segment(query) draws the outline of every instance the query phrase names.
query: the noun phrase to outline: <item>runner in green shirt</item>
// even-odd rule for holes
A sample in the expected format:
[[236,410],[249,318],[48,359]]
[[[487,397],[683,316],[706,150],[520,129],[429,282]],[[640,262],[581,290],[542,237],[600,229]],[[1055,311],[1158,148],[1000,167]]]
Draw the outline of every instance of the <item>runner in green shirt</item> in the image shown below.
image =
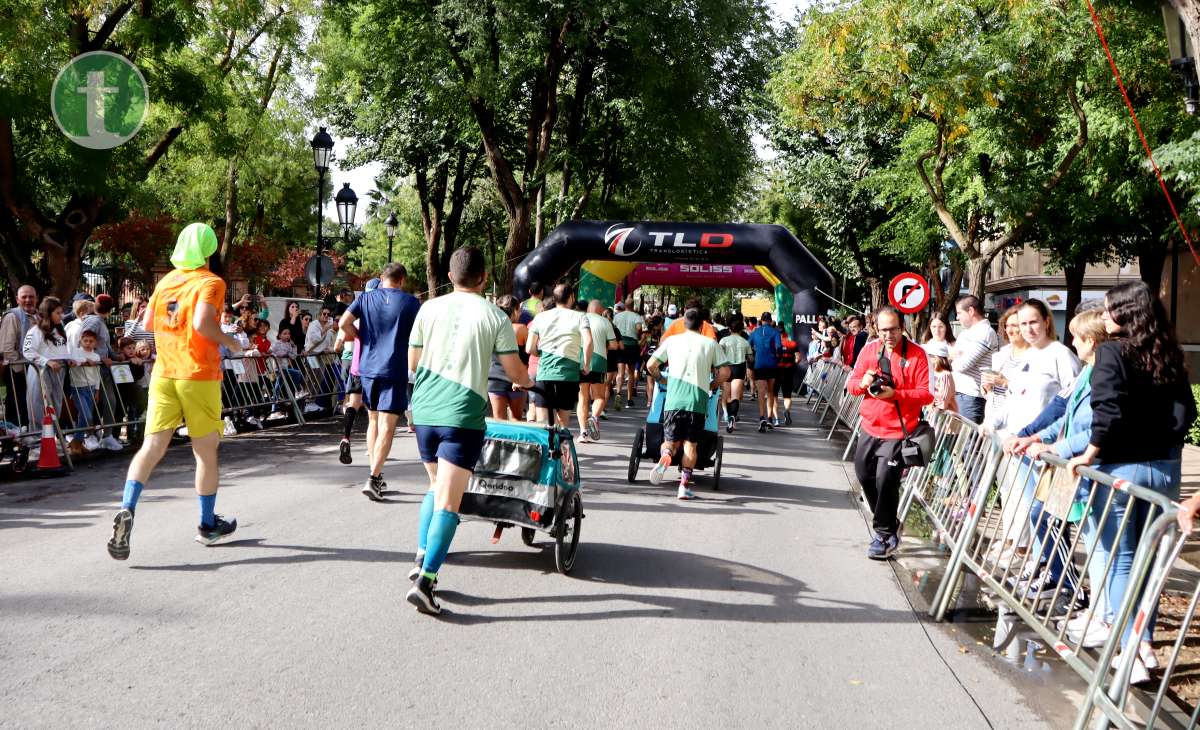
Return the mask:
[[730,366],[730,374],[728,382],[723,386],[723,402],[725,407],[727,432],[733,432],[738,418],[747,372],[747,363],[752,355],[752,349],[744,333],[744,322],[740,316],[735,316],[730,323],[730,333],[718,341]]
[[641,335],[646,329],[645,319],[633,310],[633,297],[627,297],[625,301],[616,304],[613,324],[621,338],[622,346],[620,353],[616,390],[617,392],[618,406],[623,405],[620,400],[623,392],[625,396],[625,403],[632,404],[636,389],[637,371],[641,350]]
[[608,357],[617,357],[620,345],[612,325],[602,314],[604,308],[600,300],[592,300],[589,304],[586,316],[593,343],[594,350],[590,360],[589,373],[581,378],[579,389],[579,402],[577,414],[581,425],[581,442],[586,443],[599,441],[599,417],[607,403],[608,391],[606,380]]
[[712,339],[699,333],[704,320],[699,309],[688,309],[684,315],[686,331],[662,342],[648,361],[648,368],[654,380],[661,380],[661,366],[664,362],[669,370],[663,424],[663,441],[660,460],[650,475],[651,484],[660,484],[681,440],[684,447],[678,496],[682,500],[694,499],[695,495],[688,487],[697,458],[697,445],[704,430],[710,390],[720,388],[729,375],[728,363],[720,346]]
[[451,256],[449,276],[455,291],[425,303],[417,314],[409,340],[408,361],[416,372],[412,408],[419,454],[429,477],[430,487],[421,506],[416,564],[408,576],[415,582],[405,599],[423,613],[438,614],[441,610],[433,594],[433,586],[457,528],[460,503],[484,444],[485,417],[488,412],[487,381],[493,353],[512,382],[525,389],[533,385],[519,356],[511,322],[501,310],[480,295],[486,282],[486,262],[481,250],[465,246]]
[[558,422],[563,428],[570,428],[570,417],[578,402],[580,377],[590,372],[590,363],[593,352],[593,343],[586,314],[574,310],[576,298],[574,288],[563,283],[555,287],[553,295],[555,306],[539,313],[529,325],[528,353],[540,355],[536,382],[540,391],[532,394],[538,420],[546,423],[550,410],[555,410]]

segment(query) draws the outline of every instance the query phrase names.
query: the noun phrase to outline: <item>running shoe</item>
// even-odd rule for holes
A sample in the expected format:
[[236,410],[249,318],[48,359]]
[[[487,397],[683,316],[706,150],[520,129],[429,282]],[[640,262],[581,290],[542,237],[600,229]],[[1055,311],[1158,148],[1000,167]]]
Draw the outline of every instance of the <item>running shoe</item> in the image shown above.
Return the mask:
[[588,436],[594,441],[599,440],[600,430],[599,423],[595,416],[589,416],[588,418],[586,427]]
[[382,501],[384,493],[386,489],[386,484],[381,475],[370,475],[361,492],[373,501]]
[[793,424],[792,417],[790,411],[785,411],[785,425],[790,426]]
[[214,525],[208,526],[200,525],[195,540],[204,545],[212,545],[236,531],[237,525],[236,519],[228,521],[219,515],[214,515]]
[[580,432],[579,443],[594,443],[596,439],[592,439],[588,434],[586,430]]
[[685,486],[680,485],[677,497],[680,500],[695,500],[697,497],[694,492]]
[[601,412],[600,416],[600,420],[607,421],[608,419],[607,411],[605,410]]
[[890,557],[898,550],[900,542],[899,534],[894,534],[887,537],[885,541],[886,557]]
[[101,448],[101,444],[100,439],[90,434],[89,436],[85,437],[82,444],[84,449],[89,452],[95,451]]
[[656,485],[661,484],[665,476],[667,469],[671,465],[672,457],[663,453],[653,470],[650,472],[649,479],[650,483]]
[[735,422],[733,418],[729,417],[726,424],[726,429],[727,433],[732,433],[735,428]]
[[121,509],[114,515],[112,537],[107,544],[108,553],[114,560],[126,560],[130,553],[130,538],[134,516],[132,511],[128,509]]
[[766,420],[765,422],[767,429],[773,431],[775,427],[777,419]]
[[415,607],[417,611],[431,615],[437,615],[441,613],[441,608],[435,597],[433,589],[435,579],[431,579],[422,575],[418,577],[413,586],[406,595],[406,600]]
[[867,550],[867,557],[873,560],[887,560],[895,550],[890,545],[890,539],[877,533]]
[[345,465],[352,464],[351,445],[349,439],[343,439],[340,443],[339,462]]
[[758,427],[758,433],[765,433],[767,429],[767,423],[766,419],[760,419]]

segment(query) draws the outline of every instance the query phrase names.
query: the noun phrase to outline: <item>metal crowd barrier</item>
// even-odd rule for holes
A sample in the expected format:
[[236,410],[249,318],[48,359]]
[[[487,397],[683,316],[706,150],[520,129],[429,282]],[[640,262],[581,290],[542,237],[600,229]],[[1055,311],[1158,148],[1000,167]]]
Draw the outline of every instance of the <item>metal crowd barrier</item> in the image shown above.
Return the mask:
[[[1191,708],[1170,687],[1176,673],[1195,668],[1180,663],[1200,600],[1200,584],[1194,570],[1177,559],[1185,540],[1175,525],[1176,508],[1166,496],[1087,467],[1079,469],[1082,482],[1067,477],[1064,460],[1045,452],[1036,460],[1005,453],[999,437],[951,412],[929,410],[929,420],[935,432],[935,448],[926,467],[908,469],[903,482],[899,514],[902,524],[913,505],[918,503],[933,527],[933,538],[948,549],[946,569],[929,608],[932,618],[941,621],[958,601],[966,578],[975,579],[997,614],[994,649],[1017,655],[1021,640],[1037,639],[1053,650],[1090,685],[1075,726],[1081,730],[1097,715],[1096,727],[1143,728],[1155,727],[1190,728],[1200,723],[1200,704]],[[1141,636],[1156,611],[1164,590],[1185,579],[1190,596],[1170,651],[1158,670],[1151,668],[1153,684],[1130,687]],[[845,424],[858,407],[848,405],[840,364],[817,362],[807,377],[813,409],[833,410]],[[1138,544],[1126,577],[1118,570],[1115,544],[1122,534]],[[1112,584],[1124,580],[1123,592]]]
[[809,396],[806,402],[812,404],[813,413],[820,411],[818,417],[820,424],[831,411],[834,416],[826,440],[831,440],[839,428],[844,428],[850,436],[842,457],[843,461],[848,459],[859,434],[860,422],[860,408],[864,397],[850,395],[846,389],[851,369],[843,364],[821,359],[811,363],[804,381],[808,388]]
[[[0,383],[5,391],[0,402],[0,464],[10,462],[17,473],[25,470],[30,448],[39,447],[46,405],[53,407],[52,423],[65,466],[74,468],[73,456],[81,453],[71,445],[78,440],[81,446],[94,436],[99,442],[108,436],[119,440],[123,430],[128,443],[140,441],[144,429],[149,376],[136,381],[128,363],[115,362],[110,366],[94,364],[78,365],[65,360],[60,368],[40,367],[26,361],[6,362]],[[222,412],[239,427],[250,423],[261,427],[272,412],[287,412],[301,425],[315,416],[332,415],[335,405],[345,396],[346,384],[339,357],[334,352],[286,358],[248,353],[222,359]]]

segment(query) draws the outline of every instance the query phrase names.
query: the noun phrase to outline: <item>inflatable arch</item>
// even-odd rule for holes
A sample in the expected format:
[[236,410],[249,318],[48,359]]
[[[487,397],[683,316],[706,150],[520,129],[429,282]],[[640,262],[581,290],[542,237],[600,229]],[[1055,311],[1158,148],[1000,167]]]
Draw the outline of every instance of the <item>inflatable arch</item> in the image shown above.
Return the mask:
[[595,291],[596,281],[610,285],[610,289],[589,297],[614,301],[617,287],[640,263],[681,264],[684,271],[720,276],[727,271],[723,286],[743,286],[739,264],[755,266],[766,284],[775,286],[778,310],[791,312],[795,338],[807,347],[810,328],[823,308],[819,306],[817,288],[832,289],[833,276],[786,227],[777,225],[710,223],[590,221],[569,221],[554,229],[515,269],[513,284],[515,295],[522,299],[528,296],[528,288],[532,282],[554,283],[578,264],[584,266],[580,292]]

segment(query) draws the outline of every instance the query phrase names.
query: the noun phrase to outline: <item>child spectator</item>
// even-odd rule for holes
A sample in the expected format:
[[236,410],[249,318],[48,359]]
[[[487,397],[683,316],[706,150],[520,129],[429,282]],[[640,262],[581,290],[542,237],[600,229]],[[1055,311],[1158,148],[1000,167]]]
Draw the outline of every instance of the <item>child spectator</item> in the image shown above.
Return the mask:
[[141,441],[143,424],[141,420],[145,413],[147,402],[147,391],[140,383],[146,375],[148,368],[144,358],[138,354],[140,350],[140,344],[145,344],[148,352],[149,342],[138,343],[131,337],[125,336],[118,341],[121,363],[129,369],[132,381],[117,383],[117,390],[125,410],[126,418],[129,422],[126,433],[128,441],[132,443]]
[[934,397],[933,404],[935,408],[951,412],[957,412],[957,406],[952,368],[949,358],[949,349],[946,343],[935,340],[931,340],[923,346],[928,358],[929,367],[932,374],[931,381],[931,391]]
[[89,433],[83,429],[94,428],[98,420],[98,405],[97,401],[100,384],[100,354],[96,351],[97,335],[90,330],[84,330],[79,333],[79,347],[71,349],[70,386],[71,399],[76,413],[75,426],[77,430],[68,445],[72,455],[79,455],[85,451],[93,451],[101,447],[100,441],[94,430]]
[[72,310],[75,316],[72,320],[64,326],[69,346],[77,350],[80,345],[80,332],[82,331],[85,319],[94,312],[95,305],[92,300],[81,299],[74,302],[72,306]]

